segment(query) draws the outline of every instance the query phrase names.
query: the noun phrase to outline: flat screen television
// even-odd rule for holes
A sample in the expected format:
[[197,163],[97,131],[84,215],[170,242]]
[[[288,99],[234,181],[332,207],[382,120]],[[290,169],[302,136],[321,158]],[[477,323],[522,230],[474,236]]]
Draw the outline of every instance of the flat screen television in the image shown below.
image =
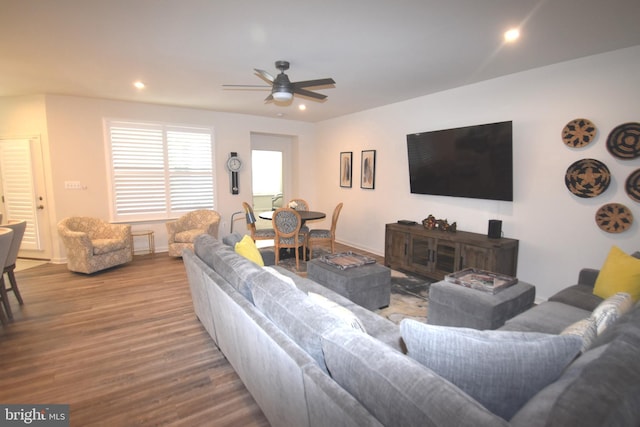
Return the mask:
[[507,201],[513,201],[512,121],[494,123],[412,134],[407,135],[407,146],[411,193]]

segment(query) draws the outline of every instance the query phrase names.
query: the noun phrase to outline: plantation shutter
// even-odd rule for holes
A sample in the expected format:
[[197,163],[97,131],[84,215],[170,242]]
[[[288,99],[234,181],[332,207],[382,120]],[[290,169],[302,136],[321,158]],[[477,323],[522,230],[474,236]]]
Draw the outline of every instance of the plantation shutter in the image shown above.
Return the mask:
[[212,209],[214,204],[213,172],[211,134],[194,130],[188,130],[168,129],[167,134],[169,182],[170,194],[170,206],[171,214],[199,209]]
[[21,140],[5,140],[0,143],[0,166],[3,200],[6,216],[2,222],[7,222],[11,220],[19,221],[26,220],[27,222],[25,233],[22,241],[21,248],[27,250],[42,250],[38,227],[38,217],[36,213],[36,195],[31,160],[30,139]]
[[111,169],[112,195],[112,216],[115,221],[126,221],[164,219],[176,217],[186,212],[197,209],[214,209],[214,176],[212,152],[212,133],[210,129],[181,127],[156,124],[146,124],[123,122],[108,122]]

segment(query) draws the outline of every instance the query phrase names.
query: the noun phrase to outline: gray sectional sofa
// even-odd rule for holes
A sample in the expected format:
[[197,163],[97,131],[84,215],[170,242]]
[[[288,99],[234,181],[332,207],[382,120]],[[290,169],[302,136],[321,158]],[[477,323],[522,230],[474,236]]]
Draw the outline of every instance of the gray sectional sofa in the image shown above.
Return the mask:
[[[409,356],[399,326],[312,281],[279,268],[269,271],[236,254],[231,247],[209,235],[202,235],[195,240],[194,251],[185,250],[183,257],[196,314],[218,347],[228,360],[273,426],[510,426],[563,426],[640,425],[640,368],[637,355],[640,349],[640,310],[637,306],[604,333],[592,347],[559,372],[560,376],[530,398],[507,419],[496,414],[460,388]],[[466,358],[480,358],[470,350]]]

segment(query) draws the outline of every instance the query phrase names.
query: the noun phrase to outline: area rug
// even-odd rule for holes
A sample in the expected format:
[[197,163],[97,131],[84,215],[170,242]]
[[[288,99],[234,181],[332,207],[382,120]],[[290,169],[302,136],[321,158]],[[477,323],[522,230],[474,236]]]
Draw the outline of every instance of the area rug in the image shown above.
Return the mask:
[[[402,319],[409,318],[426,323],[428,303],[428,292],[431,281],[422,277],[412,275],[392,269],[391,274],[391,290],[390,305],[384,309],[375,310],[375,312],[395,323],[399,324]],[[287,269],[301,276],[306,277],[306,261],[299,260],[299,270],[296,269],[296,265],[295,258],[288,258],[280,261],[279,266]],[[319,248],[314,251],[314,258],[316,258],[330,253],[329,251]]]

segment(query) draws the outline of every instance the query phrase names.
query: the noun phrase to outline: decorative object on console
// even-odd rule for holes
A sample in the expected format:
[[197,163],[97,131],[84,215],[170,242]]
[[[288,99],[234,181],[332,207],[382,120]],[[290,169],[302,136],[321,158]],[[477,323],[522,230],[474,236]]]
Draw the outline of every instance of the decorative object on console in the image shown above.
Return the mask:
[[624,205],[617,203],[610,203],[602,206],[596,213],[595,219],[598,226],[603,230],[609,233],[620,233],[625,231],[633,224],[633,216],[631,211]]
[[352,152],[340,152],[340,187],[347,188],[352,188]]
[[637,169],[633,172],[632,172],[626,180],[625,189],[629,197],[636,202],[640,202],[640,169]]
[[361,153],[361,188],[366,189],[375,189],[375,179],[376,157],[376,150],[363,150]]
[[449,224],[447,219],[437,219],[432,215],[430,215],[422,221],[424,227],[429,230],[437,230],[449,232],[457,232],[457,223],[455,222]]
[[626,160],[640,157],[640,123],[636,122],[628,122],[620,125],[614,128],[609,134],[606,145],[609,152],[615,157]]
[[502,236],[502,222],[503,221],[499,220],[492,219],[488,221],[488,230],[487,237],[494,239],[501,238]]
[[566,124],[562,131],[562,138],[564,143],[569,147],[576,148],[584,147],[594,140],[597,132],[597,128],[589,119],[579,118],[573,120]]
[[611,180],[611,175],[607,166],[599,160],[587,158],[576,161],[570,165],[565,174],[565,184],[569,190],[575,195],[582,198],[591,198],[599,195],[607,189]]

